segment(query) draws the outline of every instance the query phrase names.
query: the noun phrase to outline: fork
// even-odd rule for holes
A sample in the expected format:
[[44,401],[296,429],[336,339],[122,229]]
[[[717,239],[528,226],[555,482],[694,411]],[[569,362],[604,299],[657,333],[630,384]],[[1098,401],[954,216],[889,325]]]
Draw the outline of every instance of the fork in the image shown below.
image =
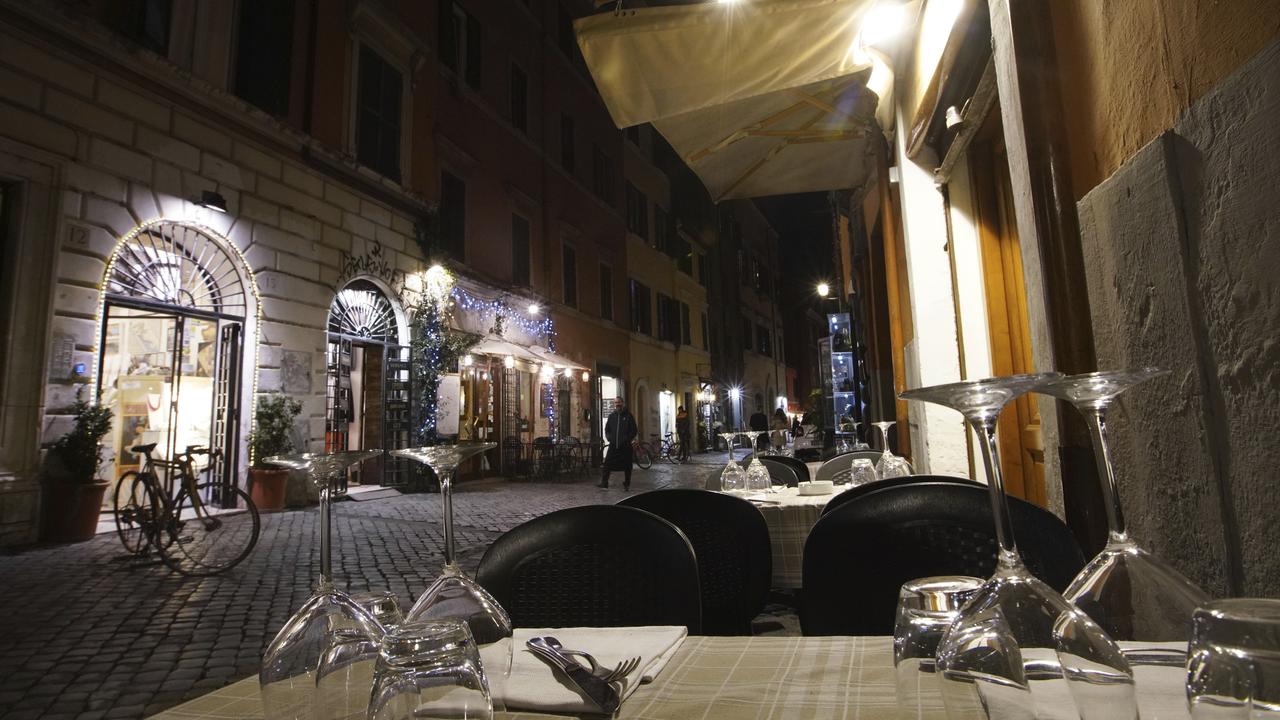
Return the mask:
[[565,649],[555,637],[547,636],[543,639],[550,645],[565,655],[584,658],[590,665],[591,673],[600,678],[606,683],[619,682],[635,669],[639,665],[641,658],[637,656],[619,662],[613,670],[606,673],[593,655],[583,651]]

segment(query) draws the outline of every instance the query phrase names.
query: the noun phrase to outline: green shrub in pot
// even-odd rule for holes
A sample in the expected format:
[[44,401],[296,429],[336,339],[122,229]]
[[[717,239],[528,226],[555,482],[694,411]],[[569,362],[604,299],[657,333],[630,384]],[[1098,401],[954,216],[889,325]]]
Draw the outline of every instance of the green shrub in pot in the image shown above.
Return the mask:
[[296,452],[293,440],[293,428],[302,409],[301,403],[283,394],[261,397],[257,404],[253,431],[249,437],[254,464],[250,471],[250,494],[260,511],[276,511],[284,508],[289,471],[266,463],[265,458]]

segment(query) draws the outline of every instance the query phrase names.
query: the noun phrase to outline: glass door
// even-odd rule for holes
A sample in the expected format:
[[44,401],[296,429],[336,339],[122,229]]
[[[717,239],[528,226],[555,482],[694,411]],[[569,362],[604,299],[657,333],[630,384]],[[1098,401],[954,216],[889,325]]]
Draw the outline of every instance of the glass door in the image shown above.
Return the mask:
[[179,312],[108,302],[105,309],[99,371],[101,401],[114,411],[113,426],[106,443],[108,452],[104,459],[104,474],[114,481],[131,470],[140,470],[144,457],[129,450],[132,446],[155,443],[153,457],[168,461],[193,444],[222,451],[215,475],[224,483],[234,483],[235,452],[238,435],[238,409],[241,325],[237,322]]

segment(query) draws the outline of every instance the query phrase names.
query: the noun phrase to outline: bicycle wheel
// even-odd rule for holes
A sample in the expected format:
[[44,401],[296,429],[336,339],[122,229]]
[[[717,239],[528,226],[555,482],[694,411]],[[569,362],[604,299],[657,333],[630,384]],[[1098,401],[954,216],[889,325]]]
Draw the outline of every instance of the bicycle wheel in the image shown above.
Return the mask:
[[650,448],[645,443],[641,443],[636,446],[634,457],[635,462],[640,468],[648,470],[652,464],[652,457]]
[[162,558],[166,565],[186,575],[203,576],[218,574],[235,566],[251,552],[257,541],[260,530],[259,512],[247,494],[239,488],[225,489],[222,483],[207,482],[196,485],[197,497],[193,498],[184,486],[164,522],[161,532],[168,536],[169,543],[158,544]]
[[113,496],[113,506],[117,532],[126,550],[135,555],[143,554],[150,542],[150,536],[154,526],[154,515],[159,504],[154,496],[150,476],[140,474],[136,471],[130,471],[120,477]]

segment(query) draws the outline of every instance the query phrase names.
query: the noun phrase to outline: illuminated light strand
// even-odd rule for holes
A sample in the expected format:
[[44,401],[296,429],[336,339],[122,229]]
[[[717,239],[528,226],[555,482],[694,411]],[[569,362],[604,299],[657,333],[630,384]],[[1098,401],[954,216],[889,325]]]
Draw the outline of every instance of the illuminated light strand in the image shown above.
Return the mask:
[[468,312],[503,318],[504,323],[510,324],[531,335],[545,338],[549,348],[553,348],[555,333],[554,323],[551,316],[532,318],[521,312],[501,298],[494,300],[488,300],[472,294],[460,287],[455,285],[451,293],[451,297],[456,306]]

